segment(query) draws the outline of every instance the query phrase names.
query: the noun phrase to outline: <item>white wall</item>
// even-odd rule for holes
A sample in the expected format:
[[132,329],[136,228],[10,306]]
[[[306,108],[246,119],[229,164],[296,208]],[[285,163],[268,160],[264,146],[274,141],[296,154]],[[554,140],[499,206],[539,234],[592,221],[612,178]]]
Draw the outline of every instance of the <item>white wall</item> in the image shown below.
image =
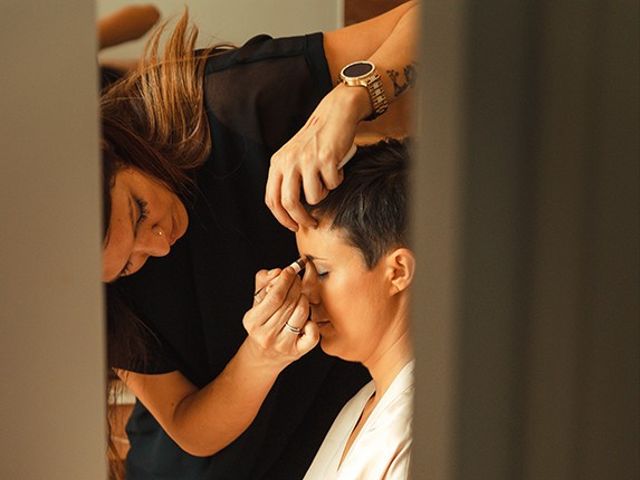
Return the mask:
[[101,243],[97,105],[96,49],[93,4],[82,0],[44,2],[37,0],[1,0],[0,9],[0,148],[0,333],[0,479],[37,480],[101,479],[106,477],[104,418],[104,349],[100,262]]
[[[164,19],[179,15],[183,12],[184,6],[188,6],[191,18],[200,30],[199,46],[225,41],[240,44],[257,34],[266,33],[275,36],[287,36],[335,29],[343,23],[343,0],[234,0],[230,1],[198,0],[187,0],[183,2],[172,0],[158,0],[151,2],[159,8]],[[144,39],[126,45],[114,47],[102,53],[101,58],[106,59],[134,58],[138,56],[142,50]],[[125,0],[97,0],[97,16],[102,16],[132,2]]]

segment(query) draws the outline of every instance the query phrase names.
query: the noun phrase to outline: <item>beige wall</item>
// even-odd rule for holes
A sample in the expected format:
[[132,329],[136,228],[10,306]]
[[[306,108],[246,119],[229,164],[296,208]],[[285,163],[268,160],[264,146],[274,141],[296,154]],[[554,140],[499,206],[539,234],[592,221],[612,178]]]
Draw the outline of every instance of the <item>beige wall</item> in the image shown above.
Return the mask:
[[33,0],[3,0],[0,4],[0,129],[0,316],[0,478],[14,480],[105,479],[103,387],[104,360],[100,273],[99,179],[97,132],[94,8],[90,1],[45,2]]
[[[151,2],[161,11],[163,18],[180,15],[184,5],[188,6],[191,17],[200,29],[200,46],[224,41],[240,44],[257,34],[266,33],[275,36],[287,36],[336,29],[343,21],[343,0],[235,0],[231,1],[197,0],[187,0],[179,2],[172,0],[160,0]],[[104,52],[101,58],[107,59],[136,57],[140,54],[144,39],[125,45],[112,48]],[[98,16],[104,15],[132,2],[125,0],[97,0],[97,10]]]
[[582,0],[578,2],[507,2],[500,0],[423,0],[418,147],[414,175],[414,235],[419,269],[414,288],[414,333],[417,375],[413,479],[569,480],[636,479],[640,470],[639,291],[640,264],[638,204],[640,108],[639,3],[631,0]]

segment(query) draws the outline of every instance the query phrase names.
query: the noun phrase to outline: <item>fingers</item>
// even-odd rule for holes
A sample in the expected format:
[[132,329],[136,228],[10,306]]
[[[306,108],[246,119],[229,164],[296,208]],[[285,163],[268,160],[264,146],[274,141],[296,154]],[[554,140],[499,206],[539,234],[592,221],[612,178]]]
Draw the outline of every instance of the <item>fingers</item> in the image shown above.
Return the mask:
[[261,289],[265,287],[270,281],[278,276],[281,271],[282,270],[278,268],[268,270],[268,271],[264,269],[257,272],[255,276],[255,287],[256,291]]
[[319,340],[319,332],[316,324],[310,321],[310,306],[309,297],[302,293],[302,282],[298,274],[301,265],[311,263],[299,260],[282,270],[274,269],[269,271],[263,270],[256,273],[256,285],[261,287],[260,293],[256,297],[256,305],[244,315],[243,323],[249,334],[246,342],[261,360],[282,369],[315,347]]
[[272,213],[281,224],[290,230],[296,232],[300,225],[307,227],[315,227],[317,223],[315,219],[305,211],[300,199],[301,184],[304,184],[306,196],[307,189],[311,189],[313,198],[323,198],[326,194],[322,182],[316,173],[303,179],[295,168],[287,167],[288,172],[286,176],[280,173],[282,163],[291,163],[275,154],[272,158],[272,164],[269,171],[265,196],[265,202]]
[[333,153],[321,155],[299,151],[278,152],[273,157],[266,188],[265,201],[275,217],[281,224],[293,231],[297,231],[300,226],[311,228],[317,225],[316,220],[306,211],[301,202],[301,191],[303,190],[307,202],[312,205],[319,203],[330,191],[340,185],[343,180],[343,170],[337,168],[341,158]]
[[301,356],[307,353],[315,347],[319,341],[320,336],[318,328],[316,324],[311,321],[307,321],[304,326],[302,334],[298,337],[296,345],[298,352]]
[[326,191],[322,198],[320,198],[317,202],[311,203],[314,204],[319,203],[319,201],[327,195],[329,191],[333,190],[339,186],[342,182],[344,178],[343,170],[337,170],[333,168],[326,171],[322,171],[321,173],[323,181],[326,186]]
[[[284,329],[288,325],[296,329],[302,330],[309,317],[309,303],[307,297],[304,295],[300,294],[297,302],[291,314],[287,319],[285,316],[285,322],[283,325]],[[291,333],[291,330],[288,332]]]
[[305,295],[300,295],[299,300],[291,315],[286,321],[281,330],[280,336],[284,342],[289,343],[294,350],[296,359],[312,350],[319,341],[319,332],[317,326],[313,322],[309,320],[309,302]]
[[[353,157],[357,150],[356,144],[352,144],[350,148],[345,152],[336,146],[332,149],[324,152],[319,151],[316,156],[313,166],[315,167],[303,177],[306,200],[312,205],[319,203],[328,193],[328,191],[335,189],[342,183],[344,177],[343,166]],[[312,182],[311,179],[316,180],[322,188],[317,191],[314,188],[316,182]]]
[[[295,171],[285,177],[282,186],[281,196],[282,200],[282,206],[286,211],[289,216],[296,224],[296,232],[298,226],[302,226],[310,228],[316,226],[316,222],[311,215],[308,214],[302,204],[300,195],[301,189],[301,183],[304,182],[314,183],[314,189],[322,189],[323,187],[315,173],[311,179],[307,179],[303,180],[301,176]],[[306,193],[307,183],[303,185]]]
[[[271,316],[256,322],[258,326],[262,326],[267,330],[271,330],[274,334],[278,334],[288,325],[293,328],[288,330],[290,332],[298,329],[302,330],[309,316],[309,302],[307,297],[302,294],[302,283],[295,270],[291,266],[284,269],[276,280],[266,285],[263,291],[268,293],[263,293],[264,298],[278,298],[283,290],[288,286],[285,299],[280,302],[280,305]],[[269,278],[269,272],[261,271],[255,276],[265,278]]]
[[[282,320],[283,315],[289,316],[294,310],[299,297],[300,281],[292,267],[287,267],[274,279],[269,282],[255,295],[254,306],[243,316],[243,325],[252,340],[259,345],[266,355],[279,357],[281,354],[276,347],[276,339],[285,320]],[[267,278],[268,274],[259,272],[256,276]],[[290,292],[292,286],[297,278],[297,293],[295,288]]]
[[302,174],[302,187],[304,191],[304,196],[307,202],[312,205],[316,204],[326,196],[328,192],[320,175],[320,172],[313,166],[308,164]]
[[278,335],[282,344],[289,345],[288,349],[293,352],[293,348],[295,345],[297,338],[303,331],[304,326],[309,316],[309,305],[305,295],[300,295],[297,303],[290,315],[283,316],[282,321],[285,321],[279,327]]
[[[299,278],[291,268],[287,267],[280,276],[280,277],[287,276],[286,281],[288,288],[285,298],[280,302],[281,304],[277,311],[262,323],[268,329],[272,329],[275,333],[279,332],[288,319],[292,315],[300,297],[301,291],[301,282]],[[278,278],[276,282],[280,282],[280,278]],[[268,301],[268,296],[266,300]]]
[[281,273],[281,269],[277,268],[268,271],[266,270],[261,270],[256,273],[255,278],[254,306],[262,301],[268,292],[267,285]]
[[283,177],[275,161],[275,154],[272,158],[267,181],[265,196],[265,203],[279,223],[290,230],[295,232],[298,228],[297,224],[289,215],[283,206],[281,197]]
[[313,206],[323,199],[329,191],[340,185],[343,179],[342,166],[355,151],[353,145],[358,119],[349,113],[349,108],[345,108],[345,99],[349,100],[351,96],[344,97],[344,91],[333,89],[318,105],[303,128],[298,132],[277,152],[272,156],[265,196],[265,202],[273,214],[280,223],[291,230],[296,231],[299,226],[316,227],[316,221],[306,211],[300,201],[300,193],[304,191],[306,201]]
[[[337,166],[343,158],[333,153],[324,158],[318,158],[319,171],[323,183],[327,190],[332,190],[338,187],[342,183],[343,177],[343,170]],[[318,202],[313,202],[314,204]]]
[[288,267],[262,289],[256,293],[253,308],[246,313],[243,322],[245,327],[250,334],[257,328],[261,327],[265,323],[275,314],[280,310],[287,297],[290,286],[297,276],[292,268]]

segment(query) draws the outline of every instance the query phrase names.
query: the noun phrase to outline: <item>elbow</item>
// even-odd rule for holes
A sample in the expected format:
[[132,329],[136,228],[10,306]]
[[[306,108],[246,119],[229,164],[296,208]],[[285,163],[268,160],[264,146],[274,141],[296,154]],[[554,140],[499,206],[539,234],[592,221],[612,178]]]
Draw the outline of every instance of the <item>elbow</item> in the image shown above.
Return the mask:
[[197,427],[185,417],[180,414],[183,412],[184,398],[176,408],[171,422],[166,424],[165,431],[178,446],[185,452],[195,457],[208,457],[214,455],[224,448],[225,445],[221,445],[210,433],[203,429],[198,425]]
[[190,429],[183,430],[179,429],[165,429],[165,431],[174,442],[185,452],[195,457],[208,457],[214,455],[224,448],[224,445],[223,445],[206,435],[201,436],[198,431],[194,431]]
[[214,455],[224,448],[225,445],[223,445],[206,435],[200,435],[198,431],[194,431],[191,429],[183,430],[179,428],[165,428],[165,431],[172,440],[185,452],[195,457],[208,457]]

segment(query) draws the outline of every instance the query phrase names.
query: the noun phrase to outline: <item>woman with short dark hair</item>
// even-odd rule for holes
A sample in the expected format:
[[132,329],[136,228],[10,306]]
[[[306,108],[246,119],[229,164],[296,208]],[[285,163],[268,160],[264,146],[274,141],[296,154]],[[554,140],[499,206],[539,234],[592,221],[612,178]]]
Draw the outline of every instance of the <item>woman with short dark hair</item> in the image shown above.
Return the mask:
[[310,319],[318,327],[321,347],[325,353],[349,361],[363,363],[373,379],[349,400],[335,419],[304,480],[405,480],[408,476],[412,440],[411,429],[414,382],[409,323],[410,291],[415,269],[415,259],[407,238],[407,212],[409,156],[406,145],[396,141],[387,141],[359,149],[345,169],[345,180],[317,205],[307,205],[307,210],[318,222],[318,228],[301,228],[296,236],[300,254],[308,259],[302,290],[310,304]]

